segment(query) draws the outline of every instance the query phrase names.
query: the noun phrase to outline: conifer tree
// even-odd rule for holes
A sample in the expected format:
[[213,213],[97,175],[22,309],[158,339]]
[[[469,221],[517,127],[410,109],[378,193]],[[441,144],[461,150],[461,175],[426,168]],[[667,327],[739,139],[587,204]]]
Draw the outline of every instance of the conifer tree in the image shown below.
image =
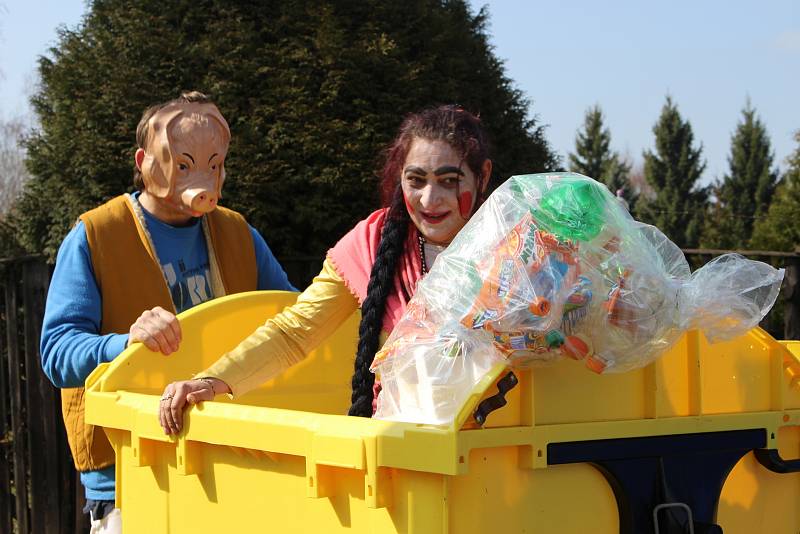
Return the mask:
[[729,249],[746,248],[750,242],[754,221],[766,214],[773,196],[777,180],[777,169],[772,168],[774,158],[766,128],[748,101],[742,112],[742,117],[731,140],[731,150],[728,159],[729,171],[715,188],[716,203],[711,209],[711,214],[705,226],[703,241],[704,246]]
[[707,190],[699,186],[698,182],[705,168],[705,163],[702,159],[702,147],[695,147],[693,133],[690,123],[682,118],[672,98],[668,96],[653,130],[655,137],[655,151],[644,151],[644,175],[647,182],[654,190],[656,196],[651,199],[641,196],[637,208],[637,213],[644,221],[655,225],[680,247],[692,247],[697,246],[702,229],[708,194]]
[[575,153],[569,154],[570,171],[580,173],[605,183],[613,194],[620,189],[628,189],[628,175],[631,168],[629,164],[621,159],[619,155],[610,148],[611,137],[609,129],[604,126],[604,119],[602,111],[598,104],[586,110],[583,129],[577,133],[575,141]]
[[751,242],[753,248],[764,250],[795,251],[800,247],[800,129],[793,136],[798,144],[794,151],[787,159],[788,167],[777,188],[772,201],[764,217],[757,220],[755,224]]
[[28,166],[33,176],[17,209],[19,238],[27,249],[54,255],[61,240],[81,212],[130,189],[136,124],[146,106],[176,97],[183,90],[199,90],[213,97],[233,130],[222,204],[242,212],[264,234],[277,256],[312,255],[319,257],[358,220],[378,206],[376,169],[379,150],[390,140],[405,114],[435,104],[457,103],[480,115],[494,144],[495,182],[514,174],[553,170],[559,163],[529,109],[529,103],[506,75],[501,61],[494,55],[486,32],[487,10],[472,12],[465,0],[397,2],[374,0],[271,1],[231,0],[155,1],[92,0],[84,19],[76,28],[60,30],[58,42],[40,62],[41,89],[32,99],[41,127],[28,141]]

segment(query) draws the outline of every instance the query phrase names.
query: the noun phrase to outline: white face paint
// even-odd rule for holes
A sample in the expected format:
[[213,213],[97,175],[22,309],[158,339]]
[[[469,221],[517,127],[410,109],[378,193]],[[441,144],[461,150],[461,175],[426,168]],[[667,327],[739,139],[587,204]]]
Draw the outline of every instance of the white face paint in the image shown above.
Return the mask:
[[428,241],[439,244],[448,244],[466,223],[474,208],[480,189],[475,175],[457,152],[445,141],[416,138],[412,143],[402,169],[401,183],[407,209],[412,221],[420,232]]

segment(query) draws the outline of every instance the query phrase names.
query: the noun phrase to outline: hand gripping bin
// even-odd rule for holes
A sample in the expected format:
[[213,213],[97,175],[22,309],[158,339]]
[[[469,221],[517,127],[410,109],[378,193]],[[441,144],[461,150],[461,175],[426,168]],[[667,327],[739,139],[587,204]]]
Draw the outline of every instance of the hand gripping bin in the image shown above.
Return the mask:
[[496,382],[508,372],[498,367],[477,387],[451,428],[344,417],[349,403],[349,383],[356,340],[357,317],[351,317],[327,343],[283,375],[235,401],[224,399],[190,408],[180,437],[166,437],[158,425],[157,408],[164,385],[202,370],[266,319],[297,298],[293,293],[259,292],[226,297],[181,314],[183,341],[180,351],[167,357],[137,345],[95,371],[87,381],[87,421],[104,427],[116,451],[117,495],[126,534],[218,532],[485,533],[798,533],[800,524],[800,429],[800,341],[778,342],[759,329],[729,342],[709,346],[701,335],[690,331],[669,353],[646,368],[622,374],[597,376],[573,360],[516,374],[519,383],[506,394],[507,405],[491,413],[483,429],[474,424],[472,414],[480,400],[497,394]]

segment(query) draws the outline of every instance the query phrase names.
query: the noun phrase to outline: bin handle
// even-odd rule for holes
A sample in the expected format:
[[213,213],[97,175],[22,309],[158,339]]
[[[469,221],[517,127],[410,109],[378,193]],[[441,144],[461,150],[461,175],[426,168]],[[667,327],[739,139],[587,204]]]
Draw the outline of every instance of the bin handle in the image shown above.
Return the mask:
[[655,534],[660,534],[660,528],[658,518],[659,512],[664,509],[673,508],[678,508],[682,509],[686,512],[688,520],[687,524],[688,528],[688,534],[694,534],[694,524],[692,510],[687,504],[675,502],[677,503],[663,503],[656,506],[653,511],[653,515]]
[[754,449],[754,455],[760,464],[771,471],[783,474],[800,472],[800,459],[786,460],[781,457],[777,449]]
[[489,414],[494,411],[508,404],[505,395],[519,382],[516,376],[513,372],[509,371],[504,377],[497,382],[498,393],[481,401],[473,415],[474,419],[480,426],[484,425]]

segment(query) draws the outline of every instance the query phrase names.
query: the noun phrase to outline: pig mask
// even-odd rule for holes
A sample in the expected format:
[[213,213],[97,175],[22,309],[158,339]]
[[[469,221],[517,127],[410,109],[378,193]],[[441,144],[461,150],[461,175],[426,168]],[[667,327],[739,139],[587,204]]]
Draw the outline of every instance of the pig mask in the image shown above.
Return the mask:
[[155,113],[148,123],[149,133],[141,168],[145,189],[150,194],[171,204],[192,216],[197,217],[214,210],[221,195],[222,186],[225,178],[224,163],[230,139],[230,131],[227,123],[215,105],[208,103],[178,103],[168,105]]

